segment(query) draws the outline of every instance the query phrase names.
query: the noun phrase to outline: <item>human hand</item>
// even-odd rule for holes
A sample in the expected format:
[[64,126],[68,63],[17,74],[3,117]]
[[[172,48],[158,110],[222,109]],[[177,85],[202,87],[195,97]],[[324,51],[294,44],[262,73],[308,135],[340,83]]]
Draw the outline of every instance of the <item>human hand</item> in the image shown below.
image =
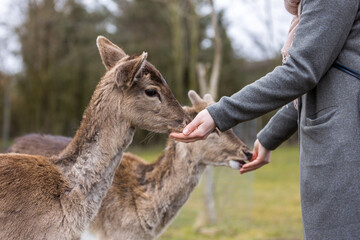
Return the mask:
[[240,170],[240,174],[241,174],[255,170],[269,163],[270,163],[271,153],[271,151],[262,146],[258,139],[257,139],[254,144],[253,155],[251,162],[248,163],[242,166],[242,167]]
[[213,119],[209,113],[206,109],[205,109],[200,112],[197,115],[193,120],[192,122],[187,125],[184,129],[182,133],[172,133],[171,132],[170,137],[175,139],[176,140],[184,142],[193,142],[199,140],[203,140],[212,132],[213,132],[216,127],[216,125]]

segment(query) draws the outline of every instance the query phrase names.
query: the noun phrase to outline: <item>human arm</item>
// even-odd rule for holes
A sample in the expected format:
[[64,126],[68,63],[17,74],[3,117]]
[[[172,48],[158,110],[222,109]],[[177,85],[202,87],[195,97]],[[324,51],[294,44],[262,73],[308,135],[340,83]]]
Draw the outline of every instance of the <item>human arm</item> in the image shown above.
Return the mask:
[[239,171],[240,171],[240,174],[244,174],[244,173],[252,171],[257,169],[269,163],[270,163],[271,155],[271,150],[266,149],[260,142],[258,139],[257,139],[254,144],[253,154],[253,158],[251,162],[244,165],[242,167]]
[[[289,52],[290,56],[284,64],[276,68],[264,77],[245,87],[241,90],[230,97],[224,97],[217,103],[207,108],[217,127],[223,132],[241,122],[255,118],[275,109],[288,103],[314,88],[331,66],[339,54],[346,41],[348,35],[351,29],[359,7],[359,1],[355,0],[350,0],[345,2],[336,0],[303,0],[300,21],[293,44]],[[194,138],[201,137],[200,132],[187,134],[183,134],[187,138]]]
[[298,127],[298,113],[294,106],[295,105],[291,102],[278,111],[271,119],[267,125],[257,134],[257,139],[254,144],[253,155],[252,161],[242,166],[240,170],[240,174],[255,170],[269,163],[270,163],[271,151],[278,147],[282,142],[286,140],[295,133]]
[[261,143],[266,149],[273,150],[277,148],[281,143],[285,141],[295,133],[298,128],[298,111],[295,109],[293,101],[280,109],[270,120],[267,124],[257,135],[257,139],[259,139]]
[[224,97],[217,103],[207,108],[219,129],[224,131],[234,126],[238,123],[255,118],[286,104],[314,88],[326,73],[336,59],[345,43],[357,14],[359,6],[359,1],[355,0],[346,1],[346,2],[334,0],[303,0],[300,20],[293,44],[289,52],[290,56],[282,66],[277,67],[269,74],[244,88],[230,97]]

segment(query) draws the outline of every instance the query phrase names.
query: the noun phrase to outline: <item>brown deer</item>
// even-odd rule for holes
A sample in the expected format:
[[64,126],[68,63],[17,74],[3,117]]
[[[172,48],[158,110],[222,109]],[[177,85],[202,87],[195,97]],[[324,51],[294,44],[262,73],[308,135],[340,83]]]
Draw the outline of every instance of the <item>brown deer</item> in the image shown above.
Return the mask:
[[[230,130],[223,133],[215,131],[205,140],[186,144],[169,139],[163,153],[156,162],[149,164],[133,154],[125,153],[119,168],[117,169],[113,183],[101,206],[100,210],[88,229],[100,239],[143,240],[154,239],[163,232],[186,202],[194,188],[198,183],[202,173],[207,165],[228,166],[237,169],[248,160],[252,159],[249,150],[233,132]],[[55,154],[63,149],[70,140],[57,136],[31,134],[17,139],[9,151],[24,152],[31,154]],[[200,111],[213,101],[209,95],[204,96],[207,102],[202,99],[194,92],[190,90],[189,97],[194,107],[185,107],[185,111],[193,118]]]
[[0,239],[79,239],[83,231],[95,216],[103,199],[110,187],[116,170],[121,160],[123,151],[131,143],[134,133],[135,127],[163,133],[183,128],[188,117],[174,97],[164,79],[158,70],[146,60],[148,54],[144,53],[139,56],[129,56],[121,49],[102,36],[97,38],[97,46],[107,71],[98,84],[83,117],[81,124],[74,137],[64,150],[52,157],[36,156],[21,154],[0,154]]

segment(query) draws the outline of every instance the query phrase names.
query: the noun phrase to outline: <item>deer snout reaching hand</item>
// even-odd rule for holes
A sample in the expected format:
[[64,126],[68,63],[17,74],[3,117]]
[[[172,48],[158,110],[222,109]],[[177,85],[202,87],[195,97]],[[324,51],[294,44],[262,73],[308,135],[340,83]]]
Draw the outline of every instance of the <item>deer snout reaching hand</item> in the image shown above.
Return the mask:
[[271,151],[267,149],[261,144],[259,140],[256,140],[254,144],[254,148],[252,156],[251,162],[248,163],[242,166],[242,167],[240,170],[240,174],[241,174],[255,170],[269,163],[270,163],[271,153]]
[[169,133],[174,134],[181,134],[184,129],[191,121],[190,117],[188,116],[186,116],[184,120],[180,121],[179,119],[179,125],[176,127],[170,127],[169,125],[168,129],[169,127]]
[[242,155],[245,157],[241,159],[238,159],[234,158],[229,161],[229,166],[233,169],[240,170],[247,162],[252,160],[253,154],[249,151],[247,147],[245,148],[247,149],[241,149],[240,151],[240,155]]
[[209,112],[205,109],[204,108],[193,120],[193,121],[188,124],[181,133],[174,133],[174,132],[170,134],[170,137],[173,138],[178,141],[187,142],[192,142],[206,139],[209,134],[215,130],[216,126],[215,122],[214,121]]

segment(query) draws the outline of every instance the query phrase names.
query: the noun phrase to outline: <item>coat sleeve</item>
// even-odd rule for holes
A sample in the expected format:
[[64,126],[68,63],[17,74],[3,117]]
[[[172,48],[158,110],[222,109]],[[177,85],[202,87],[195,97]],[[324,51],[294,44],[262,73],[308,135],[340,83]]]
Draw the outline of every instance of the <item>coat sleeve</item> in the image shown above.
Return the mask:
[[241,122],[249,120],[260,116],[268,112],[283,106],[314,88],[336,59],[345,43],[356,17],[359,7],[359,0],[349,0],[345,1],[333,0],[303,0],[300,20],[293,44],[289,52],[290,56],[282,66],[276,67],[273,71],[262,78],[245,87],[230,97],[222,97],[219,102],[207,108],[214,120],[218,128],[223,132]]
[[290,137],[295,133],[298,128],[298,112],[295,108],[293,102],[291,102],[285,106],[280,109],[270,120],[266,126],[257,134],[257,138],[263,146],[267,149],[272,150],[276,149],[279,145]]

